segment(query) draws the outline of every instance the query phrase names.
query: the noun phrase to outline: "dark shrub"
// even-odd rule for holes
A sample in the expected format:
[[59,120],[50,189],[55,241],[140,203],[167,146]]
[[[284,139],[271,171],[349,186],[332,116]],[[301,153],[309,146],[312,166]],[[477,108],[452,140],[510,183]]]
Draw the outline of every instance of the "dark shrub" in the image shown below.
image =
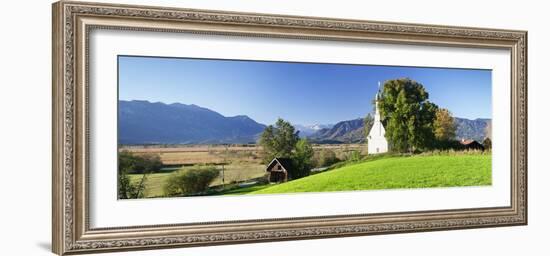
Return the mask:
[[143,198],[145,190],[145,184],[147,180],[147,174],[143,174],[140,180],[136,183],[131,181],[128,175],[125,171],[119,171],[118,176],[117,182],[118,190],[118,199],[128,199]]
[[163,188],[166,196],[192,195],[206,192],[208,190],[209,186],[219,174],[220,170],[212,166],[208,166],[204,167],[195,167],[183,169],[172,174],[171,174]]
[[162,163],[159,156],[155,154],[149,154],[137,155],[127,151],[119,152],[118,160],[119,168],[119,172],[125,171],[129,174],[139,174],[155,172],[162,168]]

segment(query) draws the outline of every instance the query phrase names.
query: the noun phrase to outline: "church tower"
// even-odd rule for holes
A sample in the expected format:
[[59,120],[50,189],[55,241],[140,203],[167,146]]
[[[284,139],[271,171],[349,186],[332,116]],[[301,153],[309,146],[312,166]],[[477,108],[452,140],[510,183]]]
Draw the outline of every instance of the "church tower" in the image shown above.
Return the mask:
[[373,154],[384,153],[388,151],[388,143],[385,137],[385,130],[381,122],[380,113],[378,105],[380,89],[380,82],[378,82],[378,92],[376,93],[375,104],[375,112],[373,125],[371,129],[367,138],[368,140],[368,154]]

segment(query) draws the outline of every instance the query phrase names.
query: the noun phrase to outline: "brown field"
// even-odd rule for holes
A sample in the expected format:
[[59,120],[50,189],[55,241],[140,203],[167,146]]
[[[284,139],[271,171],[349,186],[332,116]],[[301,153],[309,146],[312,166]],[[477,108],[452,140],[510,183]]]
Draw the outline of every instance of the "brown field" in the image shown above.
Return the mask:
[[[119,150],[125,150],[137,154],[158,154],[165,165],[184,165],[207,164],[238,163],[250,163],[261,164],[263,155],[263,150],[261,146],[251,145],[252,146],[234,145],[184,145],[180,146],[121,146]],[[358,151],[362,154],[366,154],[367,148],[365,144],[326,144],[322,145],[314,145],[313,147],[316,152],[323,150],[331,150],[335,152],[338,158],[345,158],[347,153],[354,151]]]

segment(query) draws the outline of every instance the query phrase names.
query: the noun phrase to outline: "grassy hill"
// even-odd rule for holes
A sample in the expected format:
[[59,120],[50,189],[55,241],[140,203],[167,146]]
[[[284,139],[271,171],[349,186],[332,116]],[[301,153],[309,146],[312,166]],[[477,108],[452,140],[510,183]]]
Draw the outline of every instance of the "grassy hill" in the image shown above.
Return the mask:
[[401,157],[391,157],[351,164],[332,170],[285,183],[258,189],[244,194],[263,194],[309,192],[365,190],[400,188],[454,187],[459,186],[470,186],[491,185],[491,155],[479,155],[444,155]]

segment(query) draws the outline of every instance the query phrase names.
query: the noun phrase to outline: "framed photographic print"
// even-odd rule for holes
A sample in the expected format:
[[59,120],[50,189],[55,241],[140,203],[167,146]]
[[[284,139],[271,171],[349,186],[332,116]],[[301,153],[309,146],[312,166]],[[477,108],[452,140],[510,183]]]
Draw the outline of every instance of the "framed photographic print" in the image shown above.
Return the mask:
[[245,13],[61,1],[53,4],[53,252],[61,254],[208,245],[504,226],[527,224],[527,31],[520,31]]

